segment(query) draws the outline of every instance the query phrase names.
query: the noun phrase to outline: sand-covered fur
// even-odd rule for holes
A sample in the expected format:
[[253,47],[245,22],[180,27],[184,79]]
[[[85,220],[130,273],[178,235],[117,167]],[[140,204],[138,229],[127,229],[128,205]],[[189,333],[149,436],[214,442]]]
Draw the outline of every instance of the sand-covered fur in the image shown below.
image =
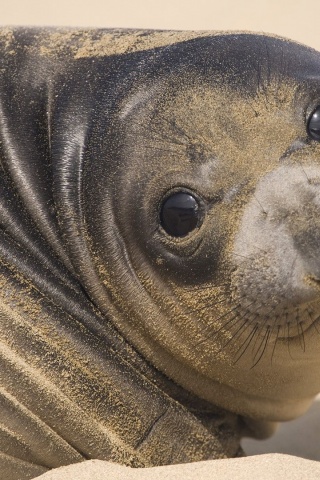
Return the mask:
[[[240,33],[46,29],[16,29],[1,29],[0,106],[0,310],[1,314],[0,469],[8,480],[32,478],[54,468],[91,459],[107,460],[136,468],[241,456],[239,441],[242,435],[266,436],[273,431],[273,422],[292,418],[304,412],[320,388],[318,369],[320,356],[319,335],[320,146],[316,134],[310,134],[309,123],[320,103],[320,54],[311,49],[278,37]],[[178,193],[193,202],[196,221],[185,235],[176,235],[163,224],[164,204]]]

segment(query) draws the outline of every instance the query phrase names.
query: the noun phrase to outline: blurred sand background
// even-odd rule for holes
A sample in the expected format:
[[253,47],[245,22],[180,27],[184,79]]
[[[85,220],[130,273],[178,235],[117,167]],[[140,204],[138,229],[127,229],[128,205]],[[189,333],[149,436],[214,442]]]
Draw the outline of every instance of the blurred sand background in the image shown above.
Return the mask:
[[0,0],[1,13],[0,20],[1,25],[57,25],[154,28],[167,29],[200,29],[223,30],[228,29],[261,31],[279,34],[307,44],[320,50],[319,18],[320,12],[320,4],[319,0],[238,0],[106,0]]
[[[0,0],[1,13],[0,25],[43,25],[117,27],[172,29],[246,30],[273,33],[294,39],[320,50],[320,0],[314,0],[241,0],[192,0],[89,0],[85,1],[65,0]],[[308,414],[300,419],[281,426],[278,432],[271,440],[260,442],[245,439],[243,443],[247,453],[283,452],[320,461],[320,400],[311,407]]]

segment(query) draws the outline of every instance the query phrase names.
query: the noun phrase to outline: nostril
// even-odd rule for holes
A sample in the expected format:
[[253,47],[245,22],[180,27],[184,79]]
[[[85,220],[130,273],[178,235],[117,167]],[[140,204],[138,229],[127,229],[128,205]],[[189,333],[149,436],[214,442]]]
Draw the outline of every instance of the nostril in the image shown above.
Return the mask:
[[314,288],[320,289],[320,278],[316,277],[312,275],[306,275],[304,279],[305,283],[313,287]]
[[313,178],[309,178],[309,184],[316,186],[319,186],[320,184],[320,177],[315,177]]

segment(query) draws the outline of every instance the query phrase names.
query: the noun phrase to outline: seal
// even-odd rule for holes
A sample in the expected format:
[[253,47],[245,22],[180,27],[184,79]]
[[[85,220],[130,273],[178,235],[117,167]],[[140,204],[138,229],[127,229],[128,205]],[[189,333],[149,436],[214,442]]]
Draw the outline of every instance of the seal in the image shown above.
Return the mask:
[[121,30],[17,29],[1,30],[0,131],[1,175],[0,179],[1,391],[0,465],[6,479],[32,478],[52,468],[93,458],[135,466],[152,466],[242,455],[238,440],[244,435],[268,435],[276,422],[303,414],[320,388],[319,306],[320,166],[320,54],[309,48],[281,38],[248,33],[176,32]]

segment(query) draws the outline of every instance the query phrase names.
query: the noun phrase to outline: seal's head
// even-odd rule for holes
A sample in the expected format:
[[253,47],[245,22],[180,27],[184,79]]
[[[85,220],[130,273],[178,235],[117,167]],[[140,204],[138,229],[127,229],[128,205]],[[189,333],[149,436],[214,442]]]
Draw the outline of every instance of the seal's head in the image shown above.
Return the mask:
[[216,404],[245,415],[272,420],[285,420],[303,412],[319,389],[320,338],[318,334],[320,311],[320,54],[299,44],[260,35],[241,34],[203,37],[161,49],[147,60],[138,57],[112,99],[107,96],[88,137],[89,153],[84,152],[83,213],[89,248],[104,289],[99,291],[88,281],[88,290],[108,315],[113,307],[113,320],[124,336],[158,368],[187,389]]

